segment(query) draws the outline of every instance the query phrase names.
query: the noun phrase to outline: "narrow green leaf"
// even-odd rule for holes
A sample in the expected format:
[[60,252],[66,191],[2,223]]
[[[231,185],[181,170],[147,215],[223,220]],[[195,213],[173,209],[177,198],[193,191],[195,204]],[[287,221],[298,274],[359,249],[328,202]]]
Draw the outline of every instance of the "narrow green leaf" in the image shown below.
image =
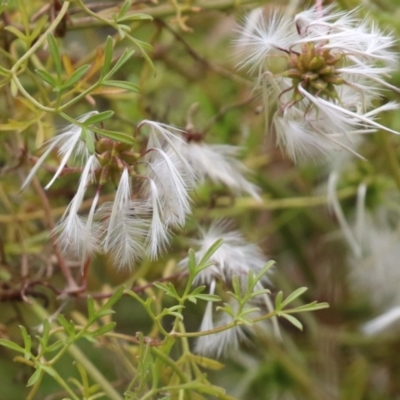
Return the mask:
[[188,254],[188,267],[191,275],[195,276],[196,264],[196,260],[195,253],[193,249],[189,249]]
[[50,323],[48,319],[45,319],[43,322],[43,328],[42,339],[46,344],[48,341],[48,340],[50,332]]
[[189,295],[187,298],[187,300],[188,300],[193,303],[196,304],[197,304],[197,298],[194,296]]
[[60,340],[57,341],[46,348],[44,352],[47,353],[53,352],[57,350],[63,346],[64,344],[64,342]]
[[118,18],[118,22],[137,21],[152,21],[153,19],[153,17],[147,14],[139,13],[134,13],[136,14],[131,14],[123,16]]
[[302,323],[296,318],[292,316],[285,313],[282,313],[280,316],[286,319],[296,327],[300,330],[302,331],[303,329]]
[[259,281],[271,268],[275,265],[275,261],[271,260],[257,273],[256,278],[255,276],[256,281]]
[[31,337],[28,333],[25,327],[21,325],[19,325],[19,327],[21,331],[24,343],[24,358],[28,360],[29,359],[31,358],[31,351],[32,341]]
[[196,295],[203,292],[204,291],[206,287],[205,285],[202,285],[197,287],[189,294],[192,295]]
[[103,65],[101,69],[101,77],[104,77],[109,71],[111,65],[113,53],[113,40],[111,36],[108,36],[107,39],[104,51],[104,61]]
[[[131,28],[127,25],[123,24],[117,24],[117,29],[120,36],[121,41],[122,40],[126,37],[126,33],[130,33],[131,32]],[[130,37],[129,35],[128,37]]]
[[131,36],[130,35],[130,40],[137,45],[142,52],[143,56],[147,50],[147,52],[149,52],[153,51],[153,49],[152,45],[146,42],[140,40]]
[[129,59],[134,53],[136,51],[133,49],[126,49],[122,55],[118,60],[114,66],[107,74],[104,78],[107,79],[117,72]]
[[22,347],[15,343],[5,339],[0,339],[0,345],[11,349],[18,352],[24,353],[25,351]]
[[290,314],[302,312],[306,312],[315,311],[328,308],[330,307],[328,303],[317,303],[315,300],[314,302],[298,307],[294,309],[290,310]]
[[167,311],[167,314],[170,315],[171,315],[179,319],[179,320],[183,320],[183,318],[182,314],[181,314],[177,312],[173,312]]
[[103,87],[104,86],[115,87],[134,92],[138,92],[139,90],[139,86],[131,82],[126,81],[110,80],[102,82]]
[[126,16],[125,15],[128,11],[132,3],[132,0],[125,0],[121,7],[121,8],[118,14],[117,19],[118,20],[122,17]]
[[168,310],[173,311],[180,311],[185,308],[183,305],[175,305],[170,307],[169,306]]
[[82,127],[81,137],[82,139],[85,143],[88,151],[91,155],[95,153],[95,148],[94,139],[92,133],[90,132],[89,131],[87,127]]
[[262,289],[252,292],[250,297],[253,298],[257,297],[261,295],[267,294],[271,294],[271,291],[268,289]]
[[28,381],[27,386],[28,387],[29,387],[35,384],[40,378],[43,372],[41,366],[39,365],[35,372],[33,374]]
[[5,68],[0,65],[0,73],[5,76],[7,76],[11,73],[10,72],[9,70]]
[[79,363],[75,362],[75,364],[81,377],[83,388],[87,391],[89,391],[90,387],[88,378],[87,373],[84,367]]
[[49,50],[52,57],[57,75],[59,80],[61,79],[62,71],[61,56],[60,58],[59,46],[57,42],[57,41],[52,33],[47,34],[47,41],[49,46]]
[[249,319],[244,317],[245,316],[239,316],[235,318],[236,321],[240,321],[241,322],[245,325],[249,326],[253,326],[254,325],[253,321]]
[[169,287],[165,284],[161,282],[154,282],[153,285],[159,289],[167,293],[169,292]]
[[95,315],[95,319],[105,317],[103,316],[111,315],[115,313],[115,311],[109,309],[107,310],[101,310],[97,311]]
[[111,139],[128,144],[135,144],[135,139],[134,141],[133,137],[123,133],[107,130],[95,127],[92,128],[93,131]]
[[283,292],[281,291],[276,295],[275,302],[275,309],[276,311],[280,311],[282,308]]
[[94,299],[90,296],[89,295],[87,299],[88,315],[88,320],[90,320],[90,321],[95,319],[95,308]]
[[27,38],[20,30],[15,27],[11,25],[7,25],[9,26],[4,27],[4,30],[6,30],[13,34],[20,39],[25,42],[27,42]]
[[202,258],[199,264],[198,265],[199,268],[208,261],[215,252],[221,247],[223,243],[223,239],[218,239],[217,241],[213,243],[213,244],[207,251]]
[[294,300],[300,296],[309,289],[305,288],[307,287],[301,287],[303,288],[299,288],[289,295],[282,303],[282,309],[287,305],[294,301]]
[[249,314],[260,311],[261,310],[257,307],[253,307],[251,308],[246,308],[241,311],[240,316],[246,315]]
[[40,19],[35,22],[34,28],[32,32],[30,33],[29,38],[30,42],[33,42],[41,33],[44,27],[48,20],[48,15],[43,15]]
[[101,310],[103,310],[111,308],[122,296],[124,292],[125,288],[124,286],[120,286],[104,305],[101,308]]
[[233,276],[232,282],[234,293],[236,296],[240,297],[242,293],[238,276],[234,275],[236,276]]
[[64,329],[68,335],[72,338],[75,336],[75,330],[74,325],[68,322],[65,317],[61,314],[60,313],[57,317],[57,321]]
[[43,365],[42,363],[41,368],[41,369],[51,376],[53,377],[57,375],[57,372],[55,371],[53,367],[47,365]]
[[74,72],[64,83],[61,87],[60,89],[63,90],[73,85],[79,81],[87,72],[90,68],[90,65],[85,64],[87,65],[83,65],[76,70]]
[[56,80],[51,74],[44,70],[36,69],[35,72],[39,75],[41,79],[48,83],[53,87],[57,87],[58,84]]
[[98,329],[94,331],[89,333],[90,335],[90,336],[94,337],[102,335],[114,329],[116,325],[116,322],[109,322]]
[[198,299],[204,300],[206,301],[217,302],[221,300],[221,298],[219,296],[210,294],[198,294],[194,296],[192,296]]

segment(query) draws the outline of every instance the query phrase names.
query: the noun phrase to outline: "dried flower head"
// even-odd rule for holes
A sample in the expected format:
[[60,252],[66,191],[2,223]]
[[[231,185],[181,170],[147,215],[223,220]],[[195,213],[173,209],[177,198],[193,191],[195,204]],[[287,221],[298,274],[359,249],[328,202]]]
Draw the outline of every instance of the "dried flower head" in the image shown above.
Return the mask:
[[272,120],[277,136],[277,143],[286,149],[291,159],[325,156],[332,150],[343,148],[352,151],[352,136],[372,132],[377,129],[398,133],[376,122],[376,116],[381,112],[398,108],[397,104],[391,102],[375,109],[373,102],[381,97],[382,88],[398,89],[385,82],[383,78],[396,68],[398,56],[393,51],[394,37],[382,32],[372,23],[356,18],[357,9],[350,12],[336,11],[332,5],[321,10],[314,7],[298,14],[293,19],[276,11],[266,17],[261,9],[254,10],[247,18],[237,42],[241,58],[240,67],[247,67],[257,75],[257,86],[262,88],[265,99],[278,105]]
[[[225,222],[218,221],[213,223],[208,230],[201,230],[201,238],[195,241],[198,247],[195,256],[196,260],[200,261],[211,246],[219,239],[223,238],[223,243],[210,258],[211,265],[199,273],[194,280],[194,285],[208,285],[210,295],[215,293],[223,288],[224,293],[232,288],[233,277],[237,277],[241,286],[245,290],[250,271],[257,273],[266,265],[266,258],[255,244],[249,244],[239,232],[229,230],[229,225]],[[237,326],[228,330],[199,337],[195,345],[195,351],[199,353],[219,357],[228,353],[239,346],[239,343],[245,340],[251,332],[251,328],[244,326]],[[224,312],[216,312],[212,303],[208,301],[199,331],[207,331],[228,324],[232,321],[232,316]],[[251,299],[250,303],[258,306],[262,305],[271,310],[271,306],[268,295],[264,294]],[[229,298],[228,303],[235,312],[239,304],[233,298]],[[179,262],[182,268],[187,266],[188,262],[187,258]],[[259,282],[254,289],[259,290],[263,288],[263,284]],[[269,283],[268,279],[264,276],[263,283]],[[251,313],[254,317],[257,312]]]

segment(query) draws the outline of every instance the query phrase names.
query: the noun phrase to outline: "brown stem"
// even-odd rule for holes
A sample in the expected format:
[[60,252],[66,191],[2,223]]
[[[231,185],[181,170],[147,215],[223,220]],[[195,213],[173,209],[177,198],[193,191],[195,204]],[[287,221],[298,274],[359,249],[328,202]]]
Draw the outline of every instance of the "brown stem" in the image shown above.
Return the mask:
[[[67,285],[68,289],[78,287],[62,255],[57,241],[57,237],[53,234],[51,234],[50,237],[54,250],[60,269],[67,281]],[[53,231],[55,227],[55,223],[51,211],[51,207],[46,194],[35,176],[33,180],[33,185],[42,202],[42,206],[44,211],[45,217],[49,231]]]

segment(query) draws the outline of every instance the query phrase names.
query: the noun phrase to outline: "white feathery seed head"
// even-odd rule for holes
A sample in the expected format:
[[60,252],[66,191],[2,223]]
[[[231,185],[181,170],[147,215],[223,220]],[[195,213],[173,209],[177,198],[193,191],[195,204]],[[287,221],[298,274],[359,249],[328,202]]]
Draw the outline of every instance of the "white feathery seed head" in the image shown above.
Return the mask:
[[244,175],[250,172],[237,157],[240,151],[239,147],[231,145],[225,145],[221,144],[215,145],[211,145],[204,143],[190,142],[181,149],[181,152],[191,165],[196,174],[200,183],[202,183],[208,179],[215,183],[224,185],[231,189],[236,194],[247,194],[259,201],[261,201],[258,187],[247,180]]
[[83,261],[84,256],[91,254],[99,249],[99,237],[101,233],[101,228],[98,223],[91,221],[83,217],[78,214],[81,205],[86,191],[87,186],[90,182],[90,176],[93,165],[96,161],[93,154],[87,161],[81,176],[78,189],[74,197],[56,227],[55,232],[59,234],[57,240],[62,250],[67,254],[78,260]]
[[[48,189],[58,177],[69,160],[77,161],[79,165],[83,165],[90,155],[90,154],[86,145],[84,135],[93,135],[92,131],[86,130],[82,136],[83,130],[79,125],[72,124],[68,126],[58,135],[46,142],[47,149],[38,160],[30,172],[22,185],[21,189],[23,189],[29,184],[40,167],[53,149],[58,148],[58,154],[61,158],[58,168],[50,182],[46,185],[45,189]],[[78,122],[84,122],[90,117],[98,113],[98,111],[94,111],[87,113],[77,119]]]
[[[185,169],[179,169],[182,164],[177,156],[172,152],[172,156],[159,148],[154,148],[146,154],[151,155],[150,159],[147,163],[147,167],[142,174],[154,182],[157,187],[160,205],[162,206],[164,223],[169,226],[180,225],[184,225],[186,219],[186,215],[191,212],[190,200],[188,192],[189,188],[185,177],[191,176],[191,173],[185,174]],[[150,196],[149,190],[152,186],[146,185],[147,191]]]
[[110,254],[115,264],[119,268],[131,268],[137,260],[145,257],[145,241],[150,229],[151,213],[148,202],[141,200],[131,200],[131,187],[129,173],[126,167],[121,176],[114,202],[104,204],[99,210],[98,214],[104,225],[106,234],[102,243],[104,252]]
[[[277,104],[273,122],[279,145],[286,148],[288,155],[293,159],[330,157],[331,150],[346,149],[354,153],[351,136],[361,133],[369,133],[381,129],[396,134],[400,133],[377,122],[376,118],[380,112],[399,107],[392,102],[389,107],[383,106],[375,108],[376,100],[382,99],[382,89],[400,90],[385,82],[389,73],[397,69],[398,55],[392,50],[395,40],[392,35],[382,32],[375,24],[357,17],[358,9],[349,12],[336,10],[332,5],[322,9],[315,7],[302,12],[290,20],[285,14],[276,12],[266,16],[262,10],[256,10],[249,14],[241,30],[241,35],[236,44],[242,57],[238,67],[248,67],[252,74],[257,73],[256,86],[263,91],[264,97]],[[265,112],[269,112],[267,105]]]
[[[194,284],[199,285],[204,284],[208,284],[215,279],[230,283],[232,280],[233,276],[237,276],[241,282],[247,282],[247,276],[250,270],[257,274],[265,265],[267,260],[257,245],[248,243],[239,231],[228,231],[228,223],[221,221],[216,221],[207,230],[201,229],[201,238],[194,241],[198,248],[195,254],[196,260],[199,261],[213,244],[219,239],[223,239],[223,243],[210,258],[212,264],[197,275]],[[186,258],[179,263],[182,267],[187,266],[188,259]]]

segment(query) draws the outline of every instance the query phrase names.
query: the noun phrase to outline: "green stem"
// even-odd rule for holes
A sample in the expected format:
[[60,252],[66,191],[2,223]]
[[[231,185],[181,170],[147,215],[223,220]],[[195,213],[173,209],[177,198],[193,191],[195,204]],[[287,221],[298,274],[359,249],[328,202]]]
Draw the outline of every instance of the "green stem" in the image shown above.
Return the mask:
[[26,399],[27,400],[33,400],[39,388],[44,375],[44,373],[42,373],[39,378],[35,383],[31,390],[30,391]]
[[45,32],[40,36],[32,47],[15,63],[11,70],[12,75],[13,73],[14,75],[22,63],[29,59],[33,53],[35,53],[37,49],[41,46],[46,39],[48,34],[55,30],[58,25],[62,20],[66,14],[69,7],[70,3],[69,1],[65,1],[57,16],[49,26]]
[[150,350],[156,357],[160,359],[166,364],[172,368],[173,370],[178,376],[183,383],[187,383],[188,381],[186,377],[182,372],[177,366],[173,360],[172,360],[166,355],[159,350],[155,348],[150,348]]
[[[110,400],[124,400],[121,396],[108,381],[96,367],[85,355],[79,348],[78,346],[72,343],[67,348],[68,353],[80,364],[82,365],[87,372],[92,378],[101,388]],[[49,315],[45,309],[32,299],[33,306],[32,307],[32,311],[38,316],[40,320],[48,319]],[[63,332],[56,332],[55,334],[59,340],[66,342],[68,338]]]
[[25,90],[19,79],[16,75],[13,75],[12,79],[15,84],[20,92],[33,104],[39,109],[43,111],[50,112],[54,112],[55,110],[54,108],[46,107],[41,104]]

